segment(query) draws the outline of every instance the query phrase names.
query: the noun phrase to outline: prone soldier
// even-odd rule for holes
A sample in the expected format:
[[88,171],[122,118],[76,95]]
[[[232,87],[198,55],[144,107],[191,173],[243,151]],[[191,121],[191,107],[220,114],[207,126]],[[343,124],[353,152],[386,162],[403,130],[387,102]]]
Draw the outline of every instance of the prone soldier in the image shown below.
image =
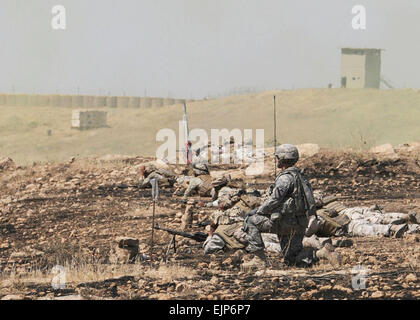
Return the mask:
[[420,232],[418,217],[414,212],[408,214],[402,213],[382,212],[380,208],[376,205],[369,208],[365,207],[347,207],[334,196],[325,196],[321,191],[315,191],[315,195],[317,210],[317,216],[311,217],[306,233],[307,236],[315,235],[320,236],[348,236],[352,237],[365,236],[382,236],[399,238],[408,233],[416,233]]

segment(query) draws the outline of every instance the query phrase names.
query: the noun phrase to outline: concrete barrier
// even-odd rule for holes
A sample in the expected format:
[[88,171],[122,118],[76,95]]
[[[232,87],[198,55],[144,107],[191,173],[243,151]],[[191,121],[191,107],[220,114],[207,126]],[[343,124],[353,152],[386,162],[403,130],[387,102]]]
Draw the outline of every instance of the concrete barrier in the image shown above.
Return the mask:
[[128,104],[129,98],[127,97],[117,97],[117,108],[128,108]]
[[106,107],[115,108],[117,107],[117,97],[113,96],[107,96],[106,99]]
[[72,96],[70,95],[61,95],[60,98],[60,107],[71,107],[72,105]]
[[162,107],[163,105],[163,99],[161,98],[152,98],[152,104],[151,102],[152,107]]
[[175,104],[175,99],[171,98],[165,98],[163,102],[163,105],[166,106],[167,106]]
[[143,108],[150,108],[151,106],[151,98],[146,97],[142,97],[140,100],[140,107]]
[[56,107],[60,107],[60,95],[51,95],[50,97],[49,106]]
[[16,97],[16,105],[19,106],[27,106],[28,104],[28,95],[24,94],[17,94]]
[[83,96],[79,95],[74,95],[76,96],[72,96],[72,107],[76,107],[79,108],[84,106],[83,100]]
[[100,96],[78,95],[61,95],[55,94],[51,95],[25,94],[0,94],[0,105],[9,106],[41,106],[64,107],[85,107],[90,108],[88,107],[135,108],[144,108],[168,106],[175,104],[182,104],[186,101],[185,99],[140,97],[134,96],[129,97],[121,96]]
[[38,98],[38,105],[41,106],[46,107],[44,106],[49,106],[50,96],[51,95],[39,95]]
[[105,107],[106,105],[106,97],[102,96],[95,96],[93,100],[93,106],[96,107]]
[[26,105],[31,106],[39,106],[39,95],[28,95],[28,104]]
[[130,108],[139,108],[140,106],[140,98],[138,97],[129,97],[128,106]]
[[6,105],[9,106],[16,106],[16,95],[12,94],[8,94],[6,97]]
[[85,108],[89,108],[94,107],[94,96],[86,95],[84,96],[83,97],[83,105]]
[[99,128],[108,127],[106,122],[107,118],[107,112],[94,110],[73,110],[72,115],[72,129],[77,129],[82,130]]

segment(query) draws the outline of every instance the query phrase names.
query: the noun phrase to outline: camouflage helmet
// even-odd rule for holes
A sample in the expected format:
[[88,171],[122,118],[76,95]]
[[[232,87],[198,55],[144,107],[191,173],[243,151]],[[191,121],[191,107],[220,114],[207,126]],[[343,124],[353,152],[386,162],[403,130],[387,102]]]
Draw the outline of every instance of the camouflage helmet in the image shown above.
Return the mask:
[[296,163],[299,159],[299,154],[298,150],[295,145],[289,144],[283,144],[278,147],[277,147],[275,151],[275,155],[279,160],[279,162],[285,160]]
[[317,190],[313,190],[313,194],[315,202],[315,205],[318,207],[322,207],[323,203],[323,198],[325,197],[325,193],[323,191],[316,189]]

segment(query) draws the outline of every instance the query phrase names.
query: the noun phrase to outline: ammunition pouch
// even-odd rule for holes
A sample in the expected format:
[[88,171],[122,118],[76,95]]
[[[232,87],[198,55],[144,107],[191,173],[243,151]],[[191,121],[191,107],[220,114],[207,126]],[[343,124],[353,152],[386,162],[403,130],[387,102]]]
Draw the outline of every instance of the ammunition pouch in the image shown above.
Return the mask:
[[330,202],[323,207],[323,208],[328,215],[333,218],[334,217],[335,217],[343,210],[347,208],[340,202],[338,201],[333,200],[335,201]]
[[341,215],[335,218],[330,217],[327,212],[326,213],[323,209],[317,211],[317,215],[322,218],[325,222],[317,234],[319,236],[323,237],[327,237],[334,236],[336,233],[350,222],[350,219],[345,215]]
[[225,242],[228,249],[244,249],[246,245],[246,244],[242,243],[235,238],[235,232],[238,236],[238,230],[242,227],[242,223],[239,223],[241,222],[229,225],[219,225],[216,230],[215,233],[216,234],[222,238]]
[[202,186],[199,188],[198,193],[201,196],[207,196],[209,195],[212,188],[213,188],[212,181],[212,177],[209,175],[204,175],[199,177],[203,182]]

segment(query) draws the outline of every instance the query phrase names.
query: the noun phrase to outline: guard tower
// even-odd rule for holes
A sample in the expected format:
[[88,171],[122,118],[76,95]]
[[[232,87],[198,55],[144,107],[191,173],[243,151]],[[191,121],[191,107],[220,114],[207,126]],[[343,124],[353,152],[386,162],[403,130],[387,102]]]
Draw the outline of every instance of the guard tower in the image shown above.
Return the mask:
[[350,48],[342,48],[341,51],[342,54],[341,59],[341,88],[380,88],[381,74],[381,49],[372,49]]

